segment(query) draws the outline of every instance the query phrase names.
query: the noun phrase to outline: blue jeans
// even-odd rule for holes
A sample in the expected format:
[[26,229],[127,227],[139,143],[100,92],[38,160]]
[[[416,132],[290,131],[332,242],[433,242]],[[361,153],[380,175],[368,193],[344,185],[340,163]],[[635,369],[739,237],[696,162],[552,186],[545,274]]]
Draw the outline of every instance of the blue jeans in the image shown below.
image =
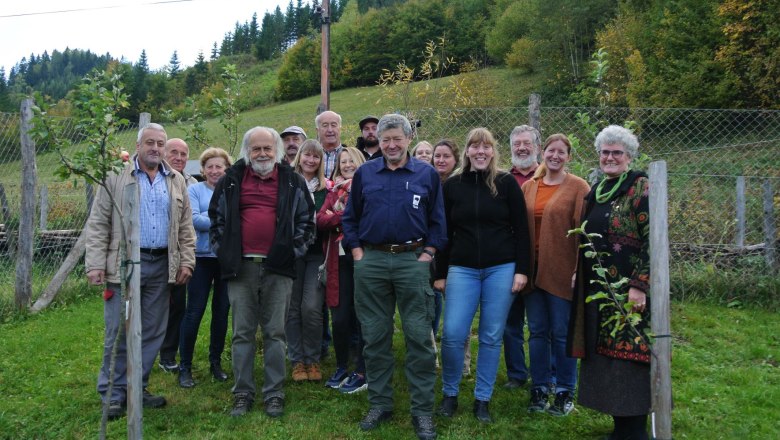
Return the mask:
[[212,257],[197,257],[195,269],[187,287],[187,307],[181,324],[180,343],[179,348],[182,368],[191,369],[194,350],[200,325],[205,312],[209,296],[213,285],[212,308],[212,315],[210,329],[209,360],[210,364],[219,363],[224,349],[227,332],[230,305],[227,292],[227,281],[221,279],[221,273],[217,259]]
[[454,396],[458,394],[463,369],[464,347],[470,333],[472,321],[479,306],[480,312],[478,336],[479,340],[479,349],[477,357],[475,395],[475,399],[487,401],[491,399],[501,353],[502,336],[511,304],[515,297],[511,291],[515,268],[515,263],[508,263],[483,269],[476,269],[459,266],[450,266],[448,272],[444,312],[442,344],[442,376],[444,396]]
[[525,382],[528,378],[528,371],[526,364],[524,349],[524,329],[526,309],[524,303],[524,299],[520,294],[516,296],[509,311],[503,336],[505,364],[506,364],[507,378],[516,380],[520,382]]
[[[576,386],[576,380],[577,360],[566,355],[566,343],[568,330],[571,302],[553,295],[538,288],[524,298],[528,317],[528,323],[530,332],[529,343],[530,367],[533,387],[547,390],[550,383],[556,382],[556,391],[566,390],[574,392]],[[552,377],[554,370],[555,378]]]

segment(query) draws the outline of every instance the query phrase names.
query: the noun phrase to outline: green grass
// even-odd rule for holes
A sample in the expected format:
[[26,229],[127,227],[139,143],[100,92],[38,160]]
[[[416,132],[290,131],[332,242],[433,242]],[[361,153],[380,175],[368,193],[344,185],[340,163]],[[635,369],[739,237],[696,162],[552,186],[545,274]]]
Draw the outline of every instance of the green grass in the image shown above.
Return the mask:
[[[775,313],[757,309],[730,309],[706,303],[674,303],[672,309],[673,357],[674,437],[695,439],[776,438],[780,435],[780,367],[780,324]],[[0,438],[94,438],[99,430],[99,400],[94,387],[101,356],[103,323],[99,288],[88,288],[87,298],[63,303],[36,316],[20,317],[0,327]],[[287,384],[287,413],[279,420],[268,419],[257,406],[249,415],[236,421],[227,415],[231,405],[230,384],[214,382],[208,375],[207,360],[208,319],[204,319],[196,351],[194,375],[199,385],[187,391],[176,386],[176,376],[154,369],[149,389],[166,396],[170,404],[165,409],[144,411],[144,436],[156,439],[223,439],[246,438],[313,439],[399,439],[412,437],[407,387],[402,367],[403,347],[402,335],[397,332],[394,343],[397,365],[394,380],[396,397],[395,418],[375,433],[362,433],[356,425],[368,407],[365,393],[346,397],[319,384]],[[491,407],[495,424],[482,427],[470,414],[474,383],[473,375],[462,381],[459,413],[453,420],[436,420],[441,439],[565,439],[596,438],[609,432],[612,422],[607,416],[579,407],[567,419],[527,414],[528,390],[508,391],[501,388],[505,375],[501,366]],[[126,418],[109,424],[108,438],[126,437]],[[323,365],[326,375],[334,370],[333,354]],[[256,378],[262,382],[261,356],[257,356]],[[441,386],[439,381],[436,388],[438,403]]]

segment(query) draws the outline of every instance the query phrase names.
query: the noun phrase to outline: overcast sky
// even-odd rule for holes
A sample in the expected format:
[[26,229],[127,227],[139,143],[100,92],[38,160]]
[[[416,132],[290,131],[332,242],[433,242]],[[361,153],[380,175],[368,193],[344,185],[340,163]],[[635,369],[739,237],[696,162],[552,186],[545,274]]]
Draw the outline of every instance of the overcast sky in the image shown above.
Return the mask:
[[208,60],[214,42],[221,43],[225,33],[233,30],[236,22],[250,21],[253,13],[257,13],[260,23],[265,12],[272,12],[278,4],[285,11],[290,0],[20,0],[1,0],[0,8],[0,66],[4,67],[7,75],[15,64],[32,53],[38,56],[47,50],[50,55],[55,49],[61,52],[66,48],[88,50],[101,55],[109,52],[113,57],[135,62],[139,59],[142,49],[146,50],[150,69],[157,70],[167,65],[175,49],[182,65],[192,66],[201,49]]

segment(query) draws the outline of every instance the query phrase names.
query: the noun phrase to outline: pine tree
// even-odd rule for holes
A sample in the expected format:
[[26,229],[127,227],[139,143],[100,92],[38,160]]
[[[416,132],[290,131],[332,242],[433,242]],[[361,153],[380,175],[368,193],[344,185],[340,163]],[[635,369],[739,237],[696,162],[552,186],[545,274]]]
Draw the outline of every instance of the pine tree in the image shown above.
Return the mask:
[[216,40],[213,44],[213,46],[211,52],[210,60],[212,61],[216,60],[219,56],[219,52]]
[[176,49],[173,53],[169,62],[169,75],[171,79],[175,78],[179,74],[180,70],[180,64],[178,56]]

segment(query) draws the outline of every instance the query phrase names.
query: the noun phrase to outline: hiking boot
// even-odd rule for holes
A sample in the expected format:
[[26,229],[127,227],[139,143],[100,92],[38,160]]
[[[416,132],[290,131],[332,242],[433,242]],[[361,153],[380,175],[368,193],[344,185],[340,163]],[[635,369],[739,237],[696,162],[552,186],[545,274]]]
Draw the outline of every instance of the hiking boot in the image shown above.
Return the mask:
[[348,370],[344,367],[337,367],[337,369],[331,377],[327,381],[325,385],[326,387],[336,389],[340,387],[342,383],[346,380],[348,376]]
[[126,411],[126,406],[124,402],[116,401],[110,401],[108,409],[107,417],[109,421],[118,419],[124,416]]
[[215,362],[210,364],[210,371],[214,379],[220,382],[224,382],[228,380],[228,375],[222,368],[220,362]]
[[191,370],[187,368],[180,368],[179,373],[178,380],[180,387],[185,388],[191,388],[195,386],[195,383],[192,374]]
[[365,374],[361,374],[356,372],[352,372],[349,376],[341,385],[339,388],[340,393],[349,394],[357,393],[367,389],[367,383],[365,379]]
[[489,401],[476,400],[474,401],[473,412],[474,416],[482,423],[487,424],[492,423],[493,421],[489,413]]
[[433,420],[431,416],[412,416],[412,423],[415,429],[415,432],[419,440],[433,440],[437,438],[437,434],[435,430],[435,426]]
[[369,431],[374,429],[378,427],[382,422],[391,419],[393,414],[392,411],[375,408],[371,408],[366,415],[359,424],[360,429],[364,431]]
[[307,366],[306,369],[307,376],[309,381],[313,381],[318,382],[322,380],[322,374],[319,363],[314,363]]
[[269,416],[274,418],[281,417],[284,412],[284,402],[283,398],[278,396],[274,396],[265,401],[265,413]]
[[304,381],[308,379],[307,371],[305,365],[300,362],[294,363],[291,375],[293,382],[300,382]]
[[162,396],[154,395],[149,392],[147,388],[143,388],[143,408],[160,408],[166,406],[166,399]]
[[442,400],[438,409],[438,414],[444,417],[450,418],[453,417],[458,407],[458,400],[457,396],[444,396]]
[[543,412],[549,407],[548,398],[548,394],[541,388],[532,388],[531,393],[530,402],[528,408],[528,413]]
[[250,393],[236,393],[234,396],[234,403],[233,408],[231,411],[230,416],[235,417],[239,417],[244,415],[251,410],[253,404],[253,400],[249,394]]
[[573,393],[567,390],[556,393],[555,396],[554,403],[548,408],[547,412],[551,415],[560,417],[565,416],[572,412],[574,408],[573,397]]

